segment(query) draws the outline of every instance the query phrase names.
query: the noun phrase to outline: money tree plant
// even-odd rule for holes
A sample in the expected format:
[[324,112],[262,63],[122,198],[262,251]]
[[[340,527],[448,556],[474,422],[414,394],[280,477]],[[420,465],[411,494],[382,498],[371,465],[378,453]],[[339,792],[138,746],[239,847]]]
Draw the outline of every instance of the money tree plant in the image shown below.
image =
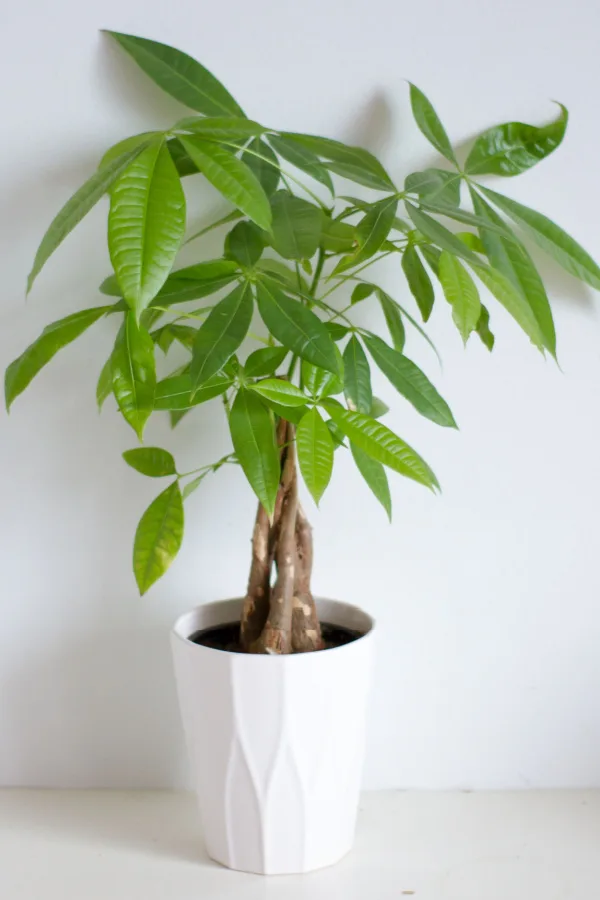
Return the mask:
[[[479,183],[480,176],[516,177],[557,149],[567,126],[567,110],[560,105],[555,120],[542,128],[514,121],[489,128],[474,140],[464,160],[459,159],[430,101],[415,85],[408,87],[416,126],[440,156],[439,165],[409,174],[399,187],[374,154],[331,138],[278,130],[251,119],[219,81],[197,61],[170,46],[133,36],[108,32],[155,84],[194,112],[167,128],[131,136],[108,149],[88,181],[69,199],[43,236],[28,280],[28,290],[52,253],[103,195],[108,195],[108,249],[114,272],[99,286],[105,302],[52,323],[7,369],[5,383],[7,407],[56,353],[105,316],[114,321],[116,336],[96,386],[99,406],[112,393],[121,414],[140,440],[151,414],[169,415],[173,426],[217,397],[228,420],[233,450],[223,458],[182,475],[167,449],[139,446],[124,453],[125,462],[146,476],[170,480],[142,516],[134,540],[133,567],[142,594],[166,571],[179,549],[184,531],[184,502],[207,475],[228,464],[239,464],[258,499],[250,575],[241,621],[240,646],[249,652],[286,653],[321,649],[321,631],[311,591],[312,533],[298,497],[298,470],[317,504],[329,483],[336,453],[350,453],[362,478],[391,517],[387,468],[436,491],[437,477],[420,455],[381,421],[388,409],[372,393],[370,367],[376,365],[404,401],[440,427],[456,428],[451,409],[423,371],[404,352],[407,327],[431,343],[424,328],[436,301],[435,280],[464,343],[474,337],[492,351],[494,338],[480,289],[503,306],[538,350],[556,357],[555,327],[545,285],[522,239],[528,237],[574,277],[600,290],[600,268],[573,238],[542,214]],[[189,236],[184,183],[205,178],[229,205],[226,214]],[[356,305],[379,304],[387,327],[385,337],[353,322]],[[397,259],[398,285],[393,297],[375,281],[375,265],[384,258]],[[159,381],[156,372],[157,353],[168,355],[174,346],[184,347],[188,360]],[[216,228],[223,233],[222,255],[206,260],[202,239]],[[176,268],[181,247],[192,242],[198,261]],[[258,347],[242,355],[250,340]]]

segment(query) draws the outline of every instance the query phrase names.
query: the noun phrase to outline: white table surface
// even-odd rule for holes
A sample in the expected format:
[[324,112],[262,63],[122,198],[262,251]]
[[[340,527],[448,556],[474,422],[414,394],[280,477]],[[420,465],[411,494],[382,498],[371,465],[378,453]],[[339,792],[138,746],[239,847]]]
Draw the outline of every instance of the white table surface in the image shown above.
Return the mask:
[[337,866],[301,877],[261,877],[228,871],[209,861],[203,849],[195,800],[188,794],[163,792],[1,790],[0,795],[0,900],[200,900],[275,898],[279,899],[388,900],[414,896],[415,900],[595,900],[600,897],[600,791],[552,791],[509,793],[427,793],[384,792],[363,794],[355,851]]

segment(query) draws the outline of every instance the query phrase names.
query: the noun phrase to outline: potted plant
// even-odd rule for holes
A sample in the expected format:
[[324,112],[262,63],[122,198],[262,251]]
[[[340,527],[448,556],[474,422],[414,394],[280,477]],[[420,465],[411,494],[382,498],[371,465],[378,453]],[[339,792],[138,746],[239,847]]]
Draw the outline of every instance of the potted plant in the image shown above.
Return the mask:
[[[169,128],[131,136],[106,151],[97,170],[59,212],[40,243],[29,279],[29,288],[51,254],[92,207],[108,193],[108,246],[114,271],[99,287],[105,302],[55,322],[7,368],[5,386],[8,407],[55,354],[104,316],[115,322],[115,340],[96,386],[99,407],[110,394],[141,442],[150,414],[169,414],[173,425],[211,400],[221,403],[231,431],[232,453],[183,475],[167,449],[139,446],[123,454],[127,463],[146,476],[167,479],[167,485],[142,516],[134,540],[133,570],[142,595],[165,572],[179,550],[184,531],[184,502],[208,474],[230,464],[240,465],[258,500],[246,597],[202,606],[178,619],[172,637],[178,687],[210,856],[232,868],[264,873],[308,871],[335,862],[351,848],[360,778],[373,623],[368,614],[346,603],[314,599],[311,586],[312,536],[299,496],[299,472],[317,504],[328,485],[336,453],[350,453],[360,475],[391,518],[387,468],[436,492],[439,481],[423,458],[381,421],[387,409],[372,393],[370,367],[376,365],[403,398],[439,427],[456,427],[451,409],[426,375],[404,353],[406,327],[431,343],[424,329],[439,291],[465,343],[473,335],[492,351],[494,339],[478,285],[505,308],[539,351],[556,358],[556,338],[547,291],[521,236],[529,238],[573,276],[600,289],[600,269],[579,244],[545,216],[479,183],[480,176],[516,177],[556,150],[566,132],[567,110],[559,105],[555,120],[541,128],[512,121],[483,131],[460,163],[433,106],[415,85],[409,88],[417,128],[441,156],[440,165],[410,174],[400,189],[372,153],[330,138],[279,131],[249,119],[223,85],[196,60],[170,47],[140,37],[109,33],[158,86],[195,112]],[[185,181],[204,176],[229,204],[225,215],[187,236]],[[399,289],[415,307],[411,312],[373,281],[372,267],[385,257],[398,257]],[[354,306],[368,302],[380,305],[388,329],[384,338],[353,322]],[[177,347],[188,355],[166,378],[156,378],[156,357]],[[221,228],[223,253],[206,260],[202,237]],[[184,242],[199,248],[196,262],[177,269],[177,256]],[[247,338],[259,345],[245,352]]]

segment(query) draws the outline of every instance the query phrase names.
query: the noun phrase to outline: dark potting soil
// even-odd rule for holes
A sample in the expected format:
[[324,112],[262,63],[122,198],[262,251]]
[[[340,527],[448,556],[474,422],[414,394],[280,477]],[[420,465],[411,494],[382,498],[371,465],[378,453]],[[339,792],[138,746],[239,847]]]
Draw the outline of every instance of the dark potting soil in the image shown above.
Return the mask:
[[[198,631],[189,636],[189,640],[196,644],[219,650],[240,653],[244,652],[241,647],[239,639],[240,626],[239,621]],[[362,632],[326,623],[321,623],[322,634],[325,645],[324,649],[333,649],[350,643],[363,636]]]

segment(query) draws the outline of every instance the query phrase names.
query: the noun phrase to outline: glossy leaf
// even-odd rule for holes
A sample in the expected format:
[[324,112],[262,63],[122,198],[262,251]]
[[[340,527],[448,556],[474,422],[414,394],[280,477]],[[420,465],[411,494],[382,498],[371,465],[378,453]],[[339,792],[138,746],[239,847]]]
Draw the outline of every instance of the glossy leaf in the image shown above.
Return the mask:
[[404,187],[405,191],[417,194],[420,199],[455,207],[460,207],[460,189],[461,177],[458,173],[436,168],[430,168],[425,170],[410,174],[405,179]]
[[269,230],[271,223],[271,211],[268,198],[260,183],[250,168],[228,150],[216,143],[204,140],[195,136],[180,138],[182,145],[190,157],[210,183],[230,202],[244,213],[262,229]]
[[134,539],[133,568],[139,590],[142,595],[164,574],[179,551],[183,539],[184,521],[183,503],[178,480],[174,482],[156,498],[145,511],[138,525]]
[[226,116],[212,116],[208,117],[187,117],[178,121],[172,130],[189,132],[205,139],[220,142],[235,142],[240,139],[260,136],[266,129],[258,123],[244,117]]
[[283,362],[289,351],[284,347],[265,347],[251,353],[248,357],[244,366],[244,371],[247,377],[260,377],[273,374]]
[[178,138],[171,138],[167,140],[167,146],[172,159],[180,178],[186,177],[200,173],[199,170],[189,156]]
[[297,427],[296,434],[296,442],[299,466],[304,480],[317,506],[323,494],[330,481],[333,467],[334,447],[330,432],[317,409],[313,408],[305,414]]
[[439,118],[432,105],[424,93],[414,85],[410,83],[410,99],[413,116],[418,127],[429,142],[447,159],[452,163],[456,163],[455,155],[449,139]]
[[527,232],[532,239],[560,265],[573,276],[585,282],[597,290],[600,290],[600,268],[587,252],[569,235],[561,228],[542,214],[511,199],[486,188],[480,188],[488,198]]
[[147,308],[167,279],[185,232],[185,199],[178,174],[164,142],[159,141],[150,145],[138,155],[112,189],[108,226],[108,243],[111,260],[124,298],[139,319],[142,311]]
[[163,133],[156,131],[150,131],[128,137],[116,143],[105,152],[99,164],[99,169],[111,164],[118,158],[124,154],[137,150],[140,152],[152,141],[163,137]]
[[333,194],[334,190],[330,174],[324,165],[320,162],[319,157],[307,148],[284,137],[272,135],[270,139],[271,146],[278,154],[297,168],[304,172],[322,184]]
[[281,474],[279,451],[276,444],[273,417],[253,391],[242,388],[237,393],[230,412],[229,421],[233,446],[240,464],[252,488],[269,515],[273,514]]
[[302,358],[335,374],[339,372],[339,364],[335,346],[325,326],[317,316],[298,301],[290,298],[272,283],[257,282],[257,298],[260,315],[273,337],[290,350]]
[[46,327],[38,339],[33,342],[23,353],[8,366],[5,375],[5,398],[7,411],[17,396],[23,392],[37,374],[61,348],[71,343],[107,312],[111,308],[106,306],[81,311],[68,316]]
[[415,300],[424,322],[428,320],[434,305],[435,295],[431,281],[415,247],[410,243],[402,255],[402,267],[410,290]]
[[448,427],[456,427],[456,423],[448,406],[424,373],[414,363],[401,353],[389,347],[380,339],[371,334],[365,337],[365,343],[369,352],[377,365],[393,386],[414,406],[417,411],[437,424]]
[[159,382],[156,386],[154,405],[154,410],[171,410],[178,411],[187,410],[222,394],[232,386],[234,379],[223,373],[219,373],[208,380],[199,388],[192,393],[192,382],[189,374],[183,374],[169,377]]
[[349,408],[364,413],[370,413],[373,398],[372,393],[370,369],[369,362],[357,337],[353,335],[345,348],[343,357],[344,365],[344,393]]
[[250,169],[261,185],[266,195],[270,197],[278,187],[281,175],[277,156],[266,142],[257,138],[251,141],[242,155],[241,159]]
[[383,506],[391,523],[392,517],[392,507],[388,479],[384,468],[382,464],[370,456],[355,444],[351,442],[350,447],[354,461],[360,473],[376,498]]
[[366,186],[381,190],[395,190],[395,185],[377,158],[363,148],[346,145],[340,142],[327,138],[317,136],[284,132],[282,137],[309,150],[319,157],[327,161],[326,166],[332,171]]
[[497,270],[479,265],[472,267],[475,273],[493,295],[505,308],[520,326],[537,348],[543,351],[544,341],[536,319],[529,305],[522,294],[507,277]]
[[139,145],[118,157],[100,169],[86,181],[67,202],[55,217],[46,232],[36,253],[33,265],[28,277],[27,292],[30,291],[35,279],[49,258],[68,235],[123,174],[137,157],[142,153],[143,145]]
[[400,474],[432,489],[439,487],[436,477],[425,461],[407,444],[384,425],[367,415],[346,409],[330,401],[324,401],[324,405],[334,422],[351,441],[372,458],[392,469]]
[[128,312],[125,317],[125,321],[117,336],[111,359],[113,390],[120,410],[125,419],[131,426],[141,440],[145,425],[153,409],[154,395],[156,383],[154,344],[151,337],[145,329],[137,324],[133,312]]
[[191,369],[191,378],[194,390],[200,387],[216,374],[239,347],[247,334],[253,314],[253,303],[251,287],[247,282],[235,288],[227,297],[218,303],[198,330],[193,350]]
[[107,31],[127,52],[150,78],[167,93],[188,107],[208,116],[244,116],[242,110],[223,85],[203,66],[188,55],[168,45],[138,37],[112,31]]
[[440,265],[440,279],[446,299],[452,308],[453,319],[465,344],[473,330],[475,330],[481,313],[481,305],[478,290],[471,277],[460,261],[445,251],[441,254]]
[[316,252],[320,241],[322,222],[322,216],[320,208],[301,198],[295,196],[286,191],[277,191],[271,199],[272,215],[272,245],[278,254],[287,259],[299,259],[311,258]]
[[155,447],[140,447],[126,451],[122,454],[125,462],[140,473],[150,477],[162,477],[170,475],[177,475],[176,470],[175,461],[171,453],[163,449]]
[[225,239],[225,255],[247,268],[252,268],[261,256],[265,245],[262,232],[254,223],[243,221],[234,226]]
[[483,304],[481,306],[480,316],[476,327],[476,331],[482,342],[490,352],[492,351],[495,343],[495,337],[489,327],[490,317],[489,312]]
[[402,352],[404,348],[406,339],[406,333],[399,306],[395,302],[387,293],[378,288],[377,294],[393,345],[396,350]]
[[459,238],[436,220],[411,204],[406,202],[406,207],[410,217],[418,230],[435,245],[442,250],[446,250],[453,255],[460,257],[473,264],[480,264],[481,262],[475,254],[467,248]]
[[478,137],[470,151],[465,164],[465,170],[469,175],[492,174],[503,176],[513,176],[518,175],[535,165],[553,152],[561,143],[567,127],[568,113],[563,105],[559,103],[560,113],[556,120],[545,126],[539,127],[517,122],[511,122],[498,125],[486,130]]
[[288,381],[274,378],[259,381],[251,385],[251,389],[267,400],[267,402],[272,400],[280,406],[289,406],[293,407],[304,406],[308,403],[308,397],[298,388]]
[[104,403],[108,397],[112,392],[112,379],[111,358],[109,357],[102,368],[98,380],[96,388],[96,398],[98,409],[100,412]]
[[[339,393],[343,390],[343,385],[339,375],[307,362],[303,360],[301,370],[303,387],[315,398],[319,399],[322,397]],[[339,371],[344,366],[338,349],[337,353],[339,360]]]

